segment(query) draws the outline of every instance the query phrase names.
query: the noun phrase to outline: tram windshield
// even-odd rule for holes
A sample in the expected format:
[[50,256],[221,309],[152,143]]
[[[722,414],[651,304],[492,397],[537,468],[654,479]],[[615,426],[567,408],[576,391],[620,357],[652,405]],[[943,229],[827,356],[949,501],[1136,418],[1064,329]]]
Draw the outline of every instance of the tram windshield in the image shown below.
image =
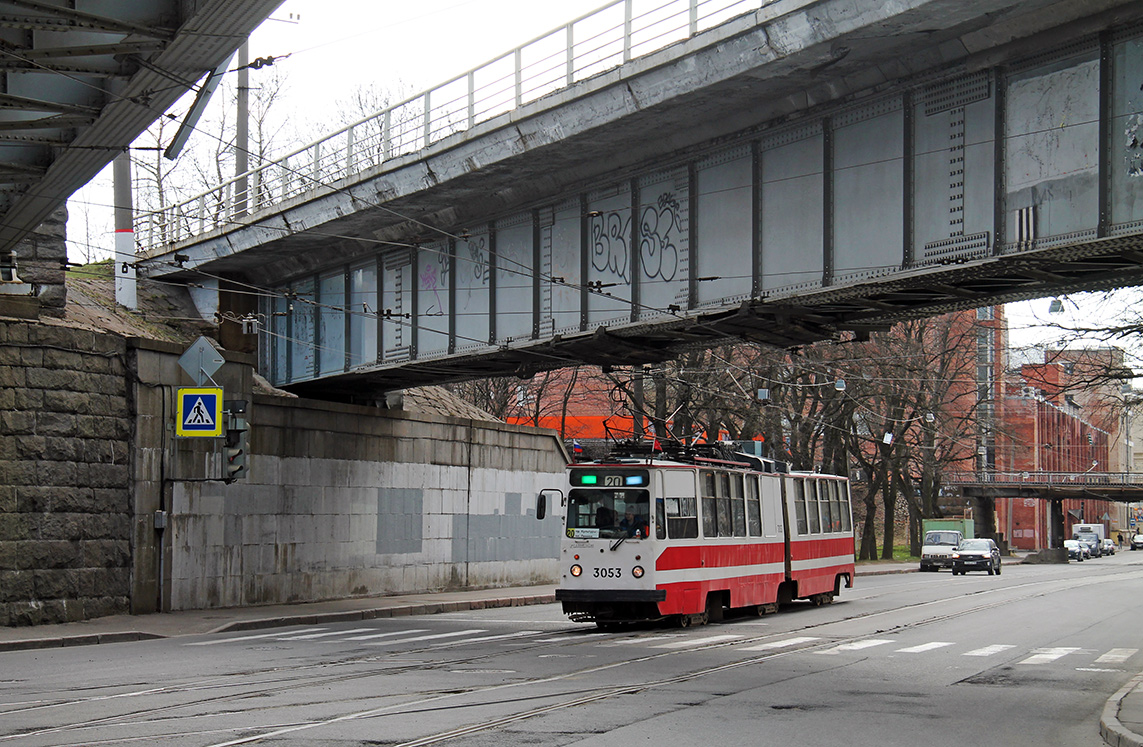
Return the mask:
[[607,539],[626,538],[642,538],[648,536],[649,494],[648,490],[616,489],[574,489],[570,491],[567,518],[567,537],[582,539],[602,538]]

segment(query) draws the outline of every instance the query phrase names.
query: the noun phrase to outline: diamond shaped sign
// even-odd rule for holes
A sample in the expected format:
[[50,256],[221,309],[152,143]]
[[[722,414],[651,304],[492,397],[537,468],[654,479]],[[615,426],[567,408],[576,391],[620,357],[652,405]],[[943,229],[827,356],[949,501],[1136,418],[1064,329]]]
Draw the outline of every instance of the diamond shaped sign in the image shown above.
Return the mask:
[[178,360],[180,366],[195,382],[199,386],[203,385],[225,362],[224,358],[207,338],[200,336],[184,353]]

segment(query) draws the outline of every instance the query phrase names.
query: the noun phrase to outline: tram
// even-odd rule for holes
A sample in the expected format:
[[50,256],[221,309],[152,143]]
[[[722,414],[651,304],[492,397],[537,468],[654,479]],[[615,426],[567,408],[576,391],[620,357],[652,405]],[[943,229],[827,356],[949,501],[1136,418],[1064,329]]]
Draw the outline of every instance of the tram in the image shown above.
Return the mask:
[[832,602],[843,586],[851,588],[854,574],[854,537],[848,479],[819,473],[789,472],[784,464],[738,452],[722,444],[691,446],[655,443],[654,449],[643,444],[627,444],[599,462],[569,464],[564,535],[560,547],[561,581],[555,596],[571,620],[609,627],[627,622],[670,619],[682,626],[720,621],[727,610],[742,609],[759,614],[774,612],[782,605],[802,598],[818,605]]

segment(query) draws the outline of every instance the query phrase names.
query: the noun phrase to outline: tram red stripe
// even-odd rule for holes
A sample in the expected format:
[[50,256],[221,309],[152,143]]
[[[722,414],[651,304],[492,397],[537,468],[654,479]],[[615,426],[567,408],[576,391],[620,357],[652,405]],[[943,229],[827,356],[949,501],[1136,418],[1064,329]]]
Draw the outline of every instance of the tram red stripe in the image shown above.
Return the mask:
[[[667,547],[659,556],[655,565],[656,570],[661,571],[700,568],[730,567],[784,562],[784,543],[780,541],[762,543]],[[791,543],[791,560],[804,560],[834,557],[853,557],[853,537],[840,537],[805,540],[796,540]]]

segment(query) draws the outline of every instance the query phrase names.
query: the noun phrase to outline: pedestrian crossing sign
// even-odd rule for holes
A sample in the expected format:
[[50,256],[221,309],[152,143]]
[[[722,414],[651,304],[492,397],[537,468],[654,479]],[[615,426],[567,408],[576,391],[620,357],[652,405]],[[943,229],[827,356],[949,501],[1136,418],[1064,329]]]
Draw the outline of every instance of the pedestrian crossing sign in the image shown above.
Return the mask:
[[221,437],[223,432],[222,406],[223,402],[223,389],[209,387],[207,388],[180,388],[177,393],[176,422],[176,435],[182,437]]

